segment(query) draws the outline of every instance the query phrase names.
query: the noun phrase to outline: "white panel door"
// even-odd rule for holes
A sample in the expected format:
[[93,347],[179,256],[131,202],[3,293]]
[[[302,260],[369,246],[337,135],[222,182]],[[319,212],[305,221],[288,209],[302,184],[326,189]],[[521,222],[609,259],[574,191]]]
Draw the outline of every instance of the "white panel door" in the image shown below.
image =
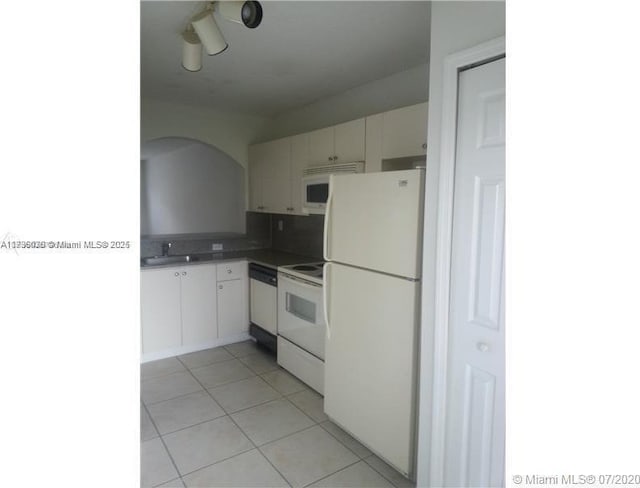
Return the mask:
[[326,215],[325,250],[325,259],[410,278],[419,278],[421,270],[422,215],[423,203],[424,174],[421,169],[348,175],[331,175],[330,192]]
[[458,123],[456,147],[451,285],[445,466],[445,485],[450,486],[503,486],[505,431],[504,286],[505,145],[505,61],[502,59],[461,72],[459,82]]
[[356,268],[327,262],[324,272],[327,316],[327,335],[325,355],[324,411],[336,423],[405,475],[411,475],[413,467],[416,362],[417,354],[417,299],[420,283]]
[[144,354],[153,353],[181,346],[181,315],[180,292],[180,273],[182,269],[174,268],[166,269],[142,270],[140,280],[142,343],[142,350]]
[[217,325],[216,264],[205,264],[186,267],[181,270],[182,322],[182,342],[185,347],[209,344],[218,338]]

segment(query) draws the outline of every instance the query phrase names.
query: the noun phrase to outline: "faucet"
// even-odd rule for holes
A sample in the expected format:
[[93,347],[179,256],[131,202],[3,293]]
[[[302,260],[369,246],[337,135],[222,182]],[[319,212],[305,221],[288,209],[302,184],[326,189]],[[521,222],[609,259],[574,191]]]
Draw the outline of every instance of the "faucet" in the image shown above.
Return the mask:
[[162,255],[164,256],[168,256],[169,254],[169,250],[171,249],[172,245],[172,243],[170,242],[163,242],[162,245]]

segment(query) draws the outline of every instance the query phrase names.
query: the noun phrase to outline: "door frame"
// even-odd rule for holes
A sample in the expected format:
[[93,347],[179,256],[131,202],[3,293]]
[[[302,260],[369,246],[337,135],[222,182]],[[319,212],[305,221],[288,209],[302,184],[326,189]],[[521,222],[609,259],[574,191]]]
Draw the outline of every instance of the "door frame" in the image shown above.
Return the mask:
[[447,397],[449,329],[450,325],[450,298],[453,214],[457,127],[458,96],[459,90],[459,73],[464,70],[503,57],[506,51],[505,37],[501,36],[473,47],[451,54],[445,58],[443,72],[443,95],[442,108],[440,161],[438,189],[439,195],[438,202],[436,240],[436,265],[434,306],[433,389],[429,482],[429,486],[443,486],[444,474]]

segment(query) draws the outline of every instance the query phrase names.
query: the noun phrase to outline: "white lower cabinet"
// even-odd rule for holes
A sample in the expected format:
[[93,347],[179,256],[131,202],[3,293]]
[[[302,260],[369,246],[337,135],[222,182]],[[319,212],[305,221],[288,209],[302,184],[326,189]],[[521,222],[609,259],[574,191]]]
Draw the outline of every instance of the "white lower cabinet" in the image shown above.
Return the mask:
[[187,267],[181,271],[181,299],[182,321],[182,347],[197,347],[201,345],[212,344],[218,337],[217,323],[216,280],[216,265],[205,264]]
[[141,271],[141,341],[143,362],[168,357],[248,339],[247,263],[244,261],[219,264],[202,264],[171,268],[153,269],[145,269]]
[[248,310],[247,269],[247,262],[237,263],[243,266],[243,271],[240,278],[237,277],[239,273],[235,269],[231,268],[227,265],[218,265],[218,277],[224,276],[233,269],[233,273],[228,274],[235,277],[232,279],[227,279],[219,280],[217,284],[218,318],[218,333],[220,338],[232,338],[248,334],[249,325]]
[[179,271],[175,269],[158,269],[156,270],[145,270],[141,272],[141,318],[142,330],[141,345],[143,354],[175,348],[181,346],[181,315],[180,282]]

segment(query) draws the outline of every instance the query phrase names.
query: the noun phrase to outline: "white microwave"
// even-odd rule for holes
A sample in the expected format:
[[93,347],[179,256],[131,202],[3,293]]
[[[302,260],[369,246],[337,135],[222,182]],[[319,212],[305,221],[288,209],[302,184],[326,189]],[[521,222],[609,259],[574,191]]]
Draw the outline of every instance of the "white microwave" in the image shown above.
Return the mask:
[[329,176],[332,174],[343,174],[362,173],[364,170],[364,161],[357,162],[310,167],[303,171],[302,186],[303,205],[302,208],[303,212],[310,214],[324,214],[329,193]]

